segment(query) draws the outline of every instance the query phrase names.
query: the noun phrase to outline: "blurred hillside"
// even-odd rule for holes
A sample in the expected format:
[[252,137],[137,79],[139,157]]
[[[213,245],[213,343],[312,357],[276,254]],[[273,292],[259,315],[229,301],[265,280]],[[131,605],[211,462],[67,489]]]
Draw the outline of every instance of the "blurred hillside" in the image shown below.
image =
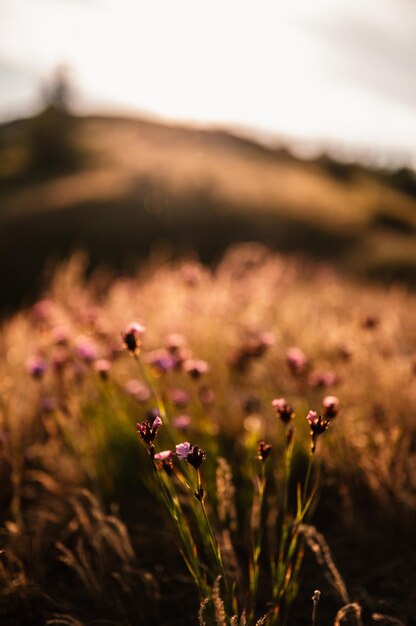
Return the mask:
[[50,108],[37,117],[0,126],[0,302],[2,309],[13,307],[32,295],[40,285],[40,275],[47,262],[65,257],[75,248],[87,249],[93,266],[104,264],[117,270],[128,271],[155,247],[168,249],[173,256],[196,251],[204,262],[215,262],[229,244],[239,241],[261,241],[277,251],[302,253],[321,260],[330,261],[349,273],[384,281],[400,280],[416,287],[416,178],[410,170],[387,172],[371,170],[357,164],[340,164],[326,157],[304,162],[282,149],[271,149],[223,131],[206,131],[139,120],[95,117],[77,118]]

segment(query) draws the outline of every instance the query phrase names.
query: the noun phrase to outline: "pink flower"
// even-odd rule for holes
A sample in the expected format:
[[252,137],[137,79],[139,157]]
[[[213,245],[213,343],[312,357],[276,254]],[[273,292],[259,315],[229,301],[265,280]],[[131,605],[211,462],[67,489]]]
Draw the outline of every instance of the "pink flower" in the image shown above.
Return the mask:
[[168,390],[169,401],[175,405],[179,407],[185,407],[189,402],[189,396],[188,392],[182,389],[178,388],[172,388]]
[[136,379],[131,379],[126,383],[124,387],[127,393],[135,398],[139,402],[145,402],[150,399],[151,395],[150,391],[146,385],[140,381]]
[[294,374],[298,375],[304,372],[308,364],[308,360],[305,354],[300,348],[296,347],[292,347],[287,350],[286,356],[288,364]]
[[165,450],[155,454],[154,459],[161,461],[166,461],[166,460],[171,458],[174,454],[171,450]]
[[110,361],[106,359],[98,359],[94,364],[94,368],[101,377],[101,378],[106,379],[108,376],[109,370],[110,372],[111,365]]
[[162,425],[162,421],[160,417],[156,416],[154,420],[151,422],[147,420],[143,422],[136,424],[137,431],[140,436],[143,440],[147,444],[153,449],[153,443],[159,429]]
[[325,410],[325,415],[324,413],[325,418],[329,419],[333,419],[337,416],[339,409],[339,402],[338,398],[334,396],[328,395],[323,400],[322,404]]
[[31,374],[34,378],[38,379],[42,378],[47,368],[47,364],[45,360],[41,357],[37,356],[32,356],[27,359],[26,363],[26,367],[29,374]]
[[136,353],[140,347],[141,343],[141,338],[147,328],[136,322],[129,324],[123,335],[123,341],[125,346],[127,350],[133,353]]
[[185,344],[185,339],[182,334],[176,333],[171,333],[166,339],[166,344],[167,348],[170,352],[175,353]]
[[77,339],[75,348],[77,355],[82,359],[88,363],[92,362],[97,356],[97,351],[95,346],[87,337],[81,336]]
[[283,423],[288,424],[290,420],[294,418],[295,414],[291,405],[287,402],[285,398],[279,398],[272,401],[272,405],[276,412],[278,416],[279,416]]
[[181,461],[186,459],[190,453],[192,447],[190,443],[188,442],[182,442],[184,443],[177,444],[175,450],[176,448],[176,453],[178,457]]
[[310,410],[306,418],[310,427],[311,447],[311,451],[313,455],[316,447],[316,442],[319,436],[327,429],[330,424],[330,420],[325,417],[320,415],[315,411]]
[[179,430],[183,430],[189,427],[191,423],[191,419],[189,416],[185,415],[181,415],[173,419],[173,426]]
[[209,371],[208,363],[202,360],[194,359],[188,359],[184,364],[184,370],[193,378],[198,379],[203,374]]

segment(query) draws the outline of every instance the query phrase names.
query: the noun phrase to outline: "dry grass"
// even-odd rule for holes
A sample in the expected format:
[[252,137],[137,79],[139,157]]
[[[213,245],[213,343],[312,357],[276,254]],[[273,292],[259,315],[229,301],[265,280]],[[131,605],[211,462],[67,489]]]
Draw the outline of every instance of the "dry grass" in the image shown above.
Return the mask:
[[[139,465],[143,459],[135,438],[134,425],[152,403],[139,403],[124,390],[127,380],[140,378],[133,361],[122,351],[121,332],[132,319],[147,325],[143,357],[162,346],[170,333],[182,333],[192,354],[209,362],[210,370],[201,382],[191,380],[184,372],[171,372],[154,378],[172,413],[188,413],[193,420],[188,434],[194,438],[215,435],[215,445],[207,454],[223,456],[217,469],[218,512],[226,530],[240,522],[244,493],[236,488],[237,509],[233,508],[234,490],[225,488],[228,481],[238,482],[240,460],[234,455],[238,442],[268,437],[279,451],[284,445],[281,429],[269,402],[276,396],[286,395],[300,416],[319,406],[327,392],[338,395],[343,411],[318,447],[323,467],[322,503],[346,534],[361,531],[377,517],[380,545],[413,527],[416,507],[416,432],[414,416],[416,404],[416,297],[401,288],[363,287],[337,277],[331,270],[273,256],[260,246],[244,246],[229,252],[214,274],[197,264],[153,263],[135,279],[108,280],[101,275],[85,285],[82,259],[75,257],[54,277],[40,316],[40,308],[20,312],[4,324],[0,338],[1,440],[0,444],[1,510],[1,575],[0,613],[5,623],[80,623],[93,619],[124,623],[174,623],[175,599],[158,618],[156,578],[162,586],[169,584],[150,564],[144,543],[168,545],[171,529],[150,530],[150,538],[131,541],[126,523],[134,536],[146,532],[146,520],[151,518]],[[262,358],[254,359],[243,373],[229,365],[235,351],[267,330],[276,340]],[[79,355],[80,335],[95,348],[97,358],[108,358],[112,364],[108,380],[102,380],[93,365]],[[286,362],[286,350],[296,344],[308,357],[309,368],[303,376],[293,376]],[[42,380],[32,379],[24,368],[27,357],[40,354],[49,364]],[[173,387],[186,391],[191,398],[186,408],[176,407],[168,398]],[[397,619],[412,619],[412,611],[396,602]],[[201,387],[213,390],[212,404],[201,402]],[[57,329],[65,326],[68,337],[58,346]],[[370,610],[381,616],[390,612],[370,603]],[[297,433],[308,450],[307,427]],[[364,553],[360,566],[364,572],[369,566]],[[118,502],[123,511],[111,510],[111,502]],[[350,566],[336,558],[341,572]],[[323,595],[317,611],[326,611]],[[63,357],[65,364],[60,370],[58,360]],[[215,466],[212,462],[212,479],[215,483]],[[344,604],[355,601],[343,595]],[[217,621],[222,619],[219,600]]]

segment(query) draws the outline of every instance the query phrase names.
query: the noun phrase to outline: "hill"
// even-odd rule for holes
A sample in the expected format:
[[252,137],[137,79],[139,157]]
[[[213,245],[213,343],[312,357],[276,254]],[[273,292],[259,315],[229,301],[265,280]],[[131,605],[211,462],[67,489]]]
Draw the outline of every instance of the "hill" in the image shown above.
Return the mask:
[[156,246],[167,248],[175,255],[196,251],[204,262],[216,261],[229,244],[239,241],[260,241],[275,250],[300,253],[332,262],[350,273],[388,281],[401,280],[416,285],[416,181],[410,170],[393,173],[369,170],[357,164],[339,164],[325,156],[311,161],[300,160],[284,149],[273,149],[221,130],[205,130],[175,126],[137,119],[94,117],[56,119],[56,114],[49,110],[35,118],[0,126],[0,243],[3,261],[0,271],[0,304],[3,308],[16,305],[39,286],[39,276],[47,261],[64,257],[75,248],[86,248],[93,264],[105,264],[117,269],[129,270]]

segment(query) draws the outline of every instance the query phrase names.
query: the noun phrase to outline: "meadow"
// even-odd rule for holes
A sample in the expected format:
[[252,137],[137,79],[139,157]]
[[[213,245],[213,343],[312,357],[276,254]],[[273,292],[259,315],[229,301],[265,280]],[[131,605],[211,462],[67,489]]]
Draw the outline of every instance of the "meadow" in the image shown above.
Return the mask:
[[379,286],[343,276],[327,265],[276,254],[261,244],[244,244],[230,248],[213,269],[196,260],[156,255],[134,275],[122,278],[100,270],[85,279],[86,258],[76,254],[54,273],[41,298],[4,320],[0,335],[0,549],[0,613],[2,625],[136,624],[241,626],[258,624],[317,625],[416,625],[415,529],[416,495],[416,296],[403,285]]

